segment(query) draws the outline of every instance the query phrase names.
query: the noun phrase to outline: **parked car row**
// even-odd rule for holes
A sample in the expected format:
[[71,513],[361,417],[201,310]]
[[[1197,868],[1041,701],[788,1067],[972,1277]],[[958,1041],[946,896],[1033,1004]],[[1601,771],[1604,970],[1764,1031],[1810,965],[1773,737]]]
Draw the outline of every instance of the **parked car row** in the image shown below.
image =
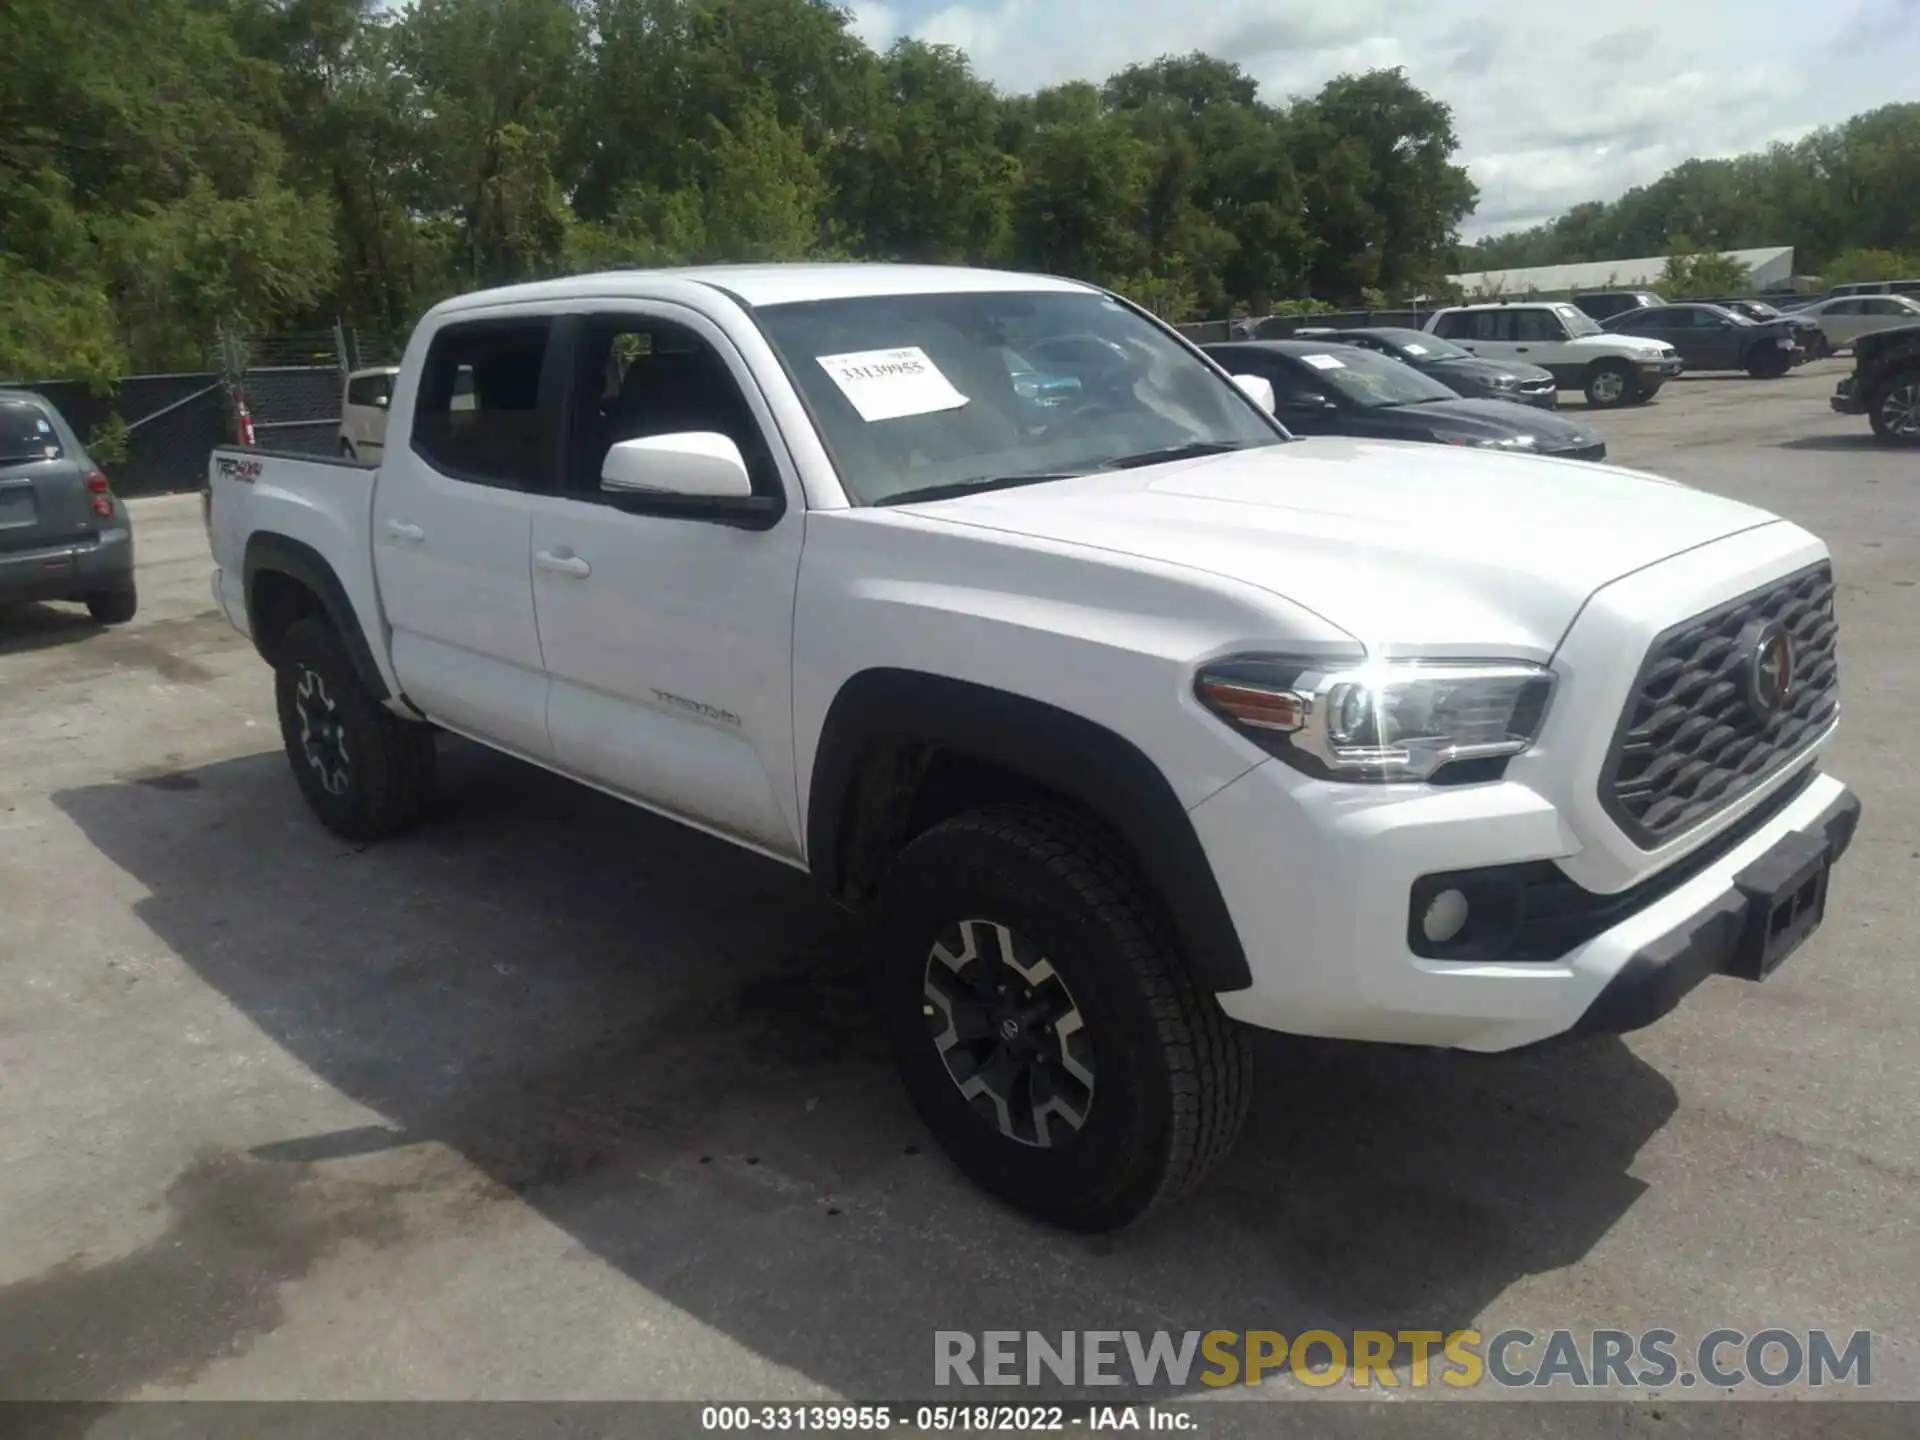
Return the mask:
[[1630,309],[1617,313],[1602,323],[1609,332],[1645,336],[1671,345],[1692,370],[1743,370],[1757,378],[1773,378],[1788,373],[1797,361],[1800,327],[1784,319],[1755,320],[1724,307],[1706,303],[1683,303]]
[[[1605,440],[1586,426],[1509,399],[1462,398],[1455,388],[1392,352],[1360,343],[1336,343],[1330,339],[1296,337],[1290,340],[1233,342],[1204,346],[1205,351],[1231,373],[1259,376],[1273,386],[1275,416],[1294,433],[1419,441],[1592,460],[1605,458]],[[1343,332],[1338,339],[1353,342],[1356,332]],[[1421,342],[1396,339],[1401,349]]]

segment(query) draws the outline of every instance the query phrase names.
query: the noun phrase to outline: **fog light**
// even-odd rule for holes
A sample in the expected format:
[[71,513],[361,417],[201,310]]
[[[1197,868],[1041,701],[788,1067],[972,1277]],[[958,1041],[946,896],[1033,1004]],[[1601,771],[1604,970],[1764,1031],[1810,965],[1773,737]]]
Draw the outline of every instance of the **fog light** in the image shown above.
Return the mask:
[[1465,894],[1457,889],[1448,889],[1439,893],[1426,908],[1422,920],[1422,932],[1428,941],[1437,945],[1444,945],[1455,939],[1465,927],[1469,916],[1469,905]]

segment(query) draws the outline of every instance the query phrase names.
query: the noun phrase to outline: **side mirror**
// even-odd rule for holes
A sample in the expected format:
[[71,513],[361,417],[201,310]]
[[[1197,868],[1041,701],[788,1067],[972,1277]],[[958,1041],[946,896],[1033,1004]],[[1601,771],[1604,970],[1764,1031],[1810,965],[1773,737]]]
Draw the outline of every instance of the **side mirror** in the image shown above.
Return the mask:
[[682,497],[715,500],[743,500],[752,496],[752,485],[743,455],[734,440],[720,433],[695,431],[633,439],[617,443],[609,449],[602,466],[601,487],[604,492],[641,497]]
[[1249,374],[1236,374],[1232,376],[1234,383],[1266,413],[1273,414],[1276,408],[1275,393],[1271,382],[1265,377]]

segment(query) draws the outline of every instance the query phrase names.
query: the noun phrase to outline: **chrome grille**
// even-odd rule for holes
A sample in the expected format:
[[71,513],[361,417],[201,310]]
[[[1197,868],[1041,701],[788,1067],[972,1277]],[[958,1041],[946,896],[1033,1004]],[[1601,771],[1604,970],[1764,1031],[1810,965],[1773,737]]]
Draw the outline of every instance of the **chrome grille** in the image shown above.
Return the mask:
[[[1611,817],[1638,846],[1652,849],[1731,803],[1786,765],[1830,726],[1838,708],[1837,634],[1831,566],[1823,562],[1674,627],[1655,640],[1627,703],[1600,785],[1599,798]],[[1792,639],[1794,681],[1783,705],[1769,717],[1755,710],[1748,697],[1748,669],[1754,661],[1753,646],[1741,641],[1771,621]]]

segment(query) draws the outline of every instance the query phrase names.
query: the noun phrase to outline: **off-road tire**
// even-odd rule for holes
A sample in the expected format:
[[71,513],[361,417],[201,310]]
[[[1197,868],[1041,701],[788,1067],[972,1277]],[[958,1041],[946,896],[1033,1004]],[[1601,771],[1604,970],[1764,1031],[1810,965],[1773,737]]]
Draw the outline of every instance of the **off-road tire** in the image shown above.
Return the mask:
[[137,612],[138,604],[137,590],[128,586],[122,589],[97,592],[87,595],[84,601],[92,619],[103,625],[119,625],[131,621]]
[[[1005,1201],[1055,1223],[1085,1232],[1118,1229],[1191,1191],[1229,1151],[1244,1120],[1252,1089],[1252,1054],[1247,1034],[1200,988],[1172,942],[1155,896],[1105,827],[1068,808],[1021,802],[991,806],[950,819],[915,839],[890,865],[870,929],[876,1005],[904,1083],[920,1115],[962,1171]],[[927,974],[935,942],[968,919],[1004,925],[1045,955],[1072,993],[1091,1043],[1094,1086],[1081,1126],[1046,1149],[1007,1136],[968,1102],[930,1033]]]
[[[1593,408],[1614,408],[1635,403],[1646,398],[1635,369],[1622,361],[1614,360],[1600,360],[1590,366],[1583,388],[1587,403]],[[1610,381],[1618,381],[1618,393],[1611,393]]]
[[[433,729],[423,724],[404,720],[386,709],[361,682],[336,631],[327,621],[310,617],[293,623],[277,648],[275,683],[277,708],[285,747],[297,783],[314,813],[328,829],[346,839],[362,843],[401,831],[417,823],[429,808],[435,791],[436,755]],[[301,710],[301,685],[318,682],[344,739],[343,790],[331,791],[306,751]]]

